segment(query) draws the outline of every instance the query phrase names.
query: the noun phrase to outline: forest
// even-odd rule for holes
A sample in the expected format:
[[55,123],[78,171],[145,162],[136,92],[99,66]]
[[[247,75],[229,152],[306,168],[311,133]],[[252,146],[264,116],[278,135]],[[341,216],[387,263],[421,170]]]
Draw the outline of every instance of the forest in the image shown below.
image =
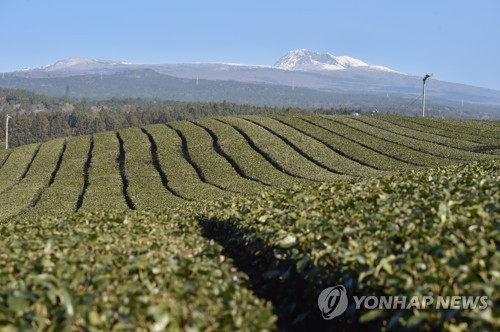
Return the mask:
[[[348,108],[336,109],[324,109],[308,110],[290,107],[286,108],[244,105],[228,102],[183,102],[136,98],[114,98],[104,101],[97,101],[85,99],[50,97],[23,90],[7,89],[0,89],[0,142],[5,140],[5,121],[7,114],[12,117],[9,122],[9,147],[15,147],[32,143],[44,142],[51,139],[103,132],[132,127],[139,127],[152,124],[183,120],[191,120],[203,117],[229,115],[304,112],[326,114],[349,114],[354,111]],[[5,148],[3,143],[0,149]]]

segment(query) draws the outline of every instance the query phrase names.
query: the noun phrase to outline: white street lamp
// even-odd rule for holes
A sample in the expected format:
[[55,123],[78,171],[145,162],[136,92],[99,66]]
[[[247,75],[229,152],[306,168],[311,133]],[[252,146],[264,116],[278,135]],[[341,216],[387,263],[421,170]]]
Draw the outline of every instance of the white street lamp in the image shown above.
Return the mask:
[[425,115],[425,87],[427,79],[431,78],[434,75],[432,74],[426,74],[423,79],[423,92],[422,97],[423,95],[422,104],[422,116],[424,119]]
[[5,126],[6,133],[5,138],[6,136],[5,145],[7,151],[9,147],[8,142],[9,128],[8,130],[9,120],[12,117],[9,115],[7,115],[6,120],[6,128]]

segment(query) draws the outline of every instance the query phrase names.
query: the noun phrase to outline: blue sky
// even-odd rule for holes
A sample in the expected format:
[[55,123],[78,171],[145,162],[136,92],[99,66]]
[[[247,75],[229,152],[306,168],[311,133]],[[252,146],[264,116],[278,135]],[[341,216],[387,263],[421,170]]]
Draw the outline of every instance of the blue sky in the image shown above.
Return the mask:
[[420,75],[433,71],[437,79],[492,88],[500,91],[500,0],[423,0],[415,1],[387,0],[273,1],[269,0],[237,1],[214,0],[210,1],[103,0],[0,0],[0,72],[31,66],[48,64],[67,57],[77,56],[142,63],[225,62],[260,64],[272,64],[282,55],[292,49],[306,48],[314,51],[353,56],[371,64],[384,65],[403,72]]

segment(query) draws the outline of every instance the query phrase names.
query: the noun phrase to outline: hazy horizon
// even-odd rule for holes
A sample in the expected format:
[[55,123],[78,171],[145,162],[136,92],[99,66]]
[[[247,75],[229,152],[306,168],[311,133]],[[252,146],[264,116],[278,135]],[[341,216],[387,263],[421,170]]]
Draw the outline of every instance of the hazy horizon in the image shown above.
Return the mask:
[[0,3],[0,11],[4,14],[0,26],[4,32],[0,39],[9,51],[0,56],[0,72],[10,72],[21,68],[45,65],[71,57],[81,57],[137,63],[169,63],[216,62],[267,65],[272,65],[289,50],[305,48],[316,52],[350,56],[374,65],[382,65],[407,74],[418,75],[434,72],[436,79],[500,90],[500,79],[491,73],[500,72],[500,44],[493,42],[500,39],[500,23],[496,17],[500,9],[500,2],[489,0],[481,1],[480,5],[467,1],[421,1],[417,3],[401,3],[387,0],[374,2],[364,0],[347,2],[327,1],[272,3],[257,1],[238,3],[228,1],[167,3],[159,1],[138,2],[134,1],[75,1],[70,4],[61,0],[29,0],[23,1],[5,0]]

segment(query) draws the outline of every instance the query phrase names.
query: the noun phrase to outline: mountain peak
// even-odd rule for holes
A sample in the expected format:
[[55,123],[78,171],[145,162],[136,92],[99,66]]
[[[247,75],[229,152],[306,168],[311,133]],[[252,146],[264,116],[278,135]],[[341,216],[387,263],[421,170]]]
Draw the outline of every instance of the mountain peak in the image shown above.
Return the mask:
[[350,68],[358,67],[375,70],[392,72],[394,71],[386,67],[369,65],[361,60],[347,56],[335,56],[329,53],[320,53],[304,49],[298,49],[296,50],[292,50],[288,52],[277,61],[274,66],[281,69],[290,70],[315,71],[328,70],[342,70]]
[[110,67],[123,66],[128,64],[125,62],[121,62],[105,60],[101,60],[89,58],[81,57],[71,57],[66,59],[60,60],[52,64],[36,67],[27,68],[18,70],[19,71],[42,71],[46,72],[61,71],[69,71],[94,70],[109,69]]

